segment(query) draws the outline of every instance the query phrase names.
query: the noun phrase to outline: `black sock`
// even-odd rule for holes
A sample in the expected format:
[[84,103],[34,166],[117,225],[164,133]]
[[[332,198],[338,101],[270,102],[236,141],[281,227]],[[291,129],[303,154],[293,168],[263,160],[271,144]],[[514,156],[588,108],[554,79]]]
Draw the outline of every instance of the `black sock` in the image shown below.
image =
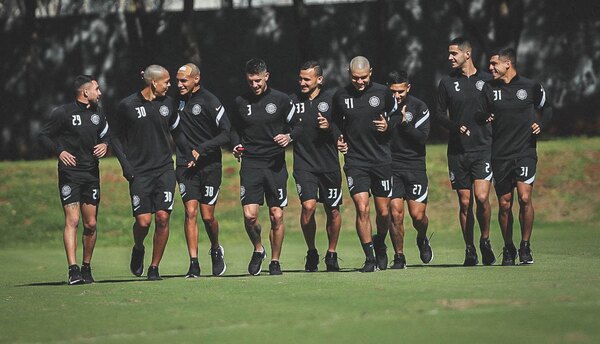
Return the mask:
[[191,259],[190,257],[190,262],[193,263],[198,263],[198,258],[196,257],[192,257]]
[[520,244],[520,247],[529,247],[530,245],[529,241],[526,241],[522,240]]
[[373,243],[371,242],[367,243],[362,244],[362,247],[365,254],[366,258],[370,259],[374,259],[374,250]]
[[74,265],[71,265],[68,267],[70,270],[79,268],[77,264],[72,264]]
[[90,266],[91,268],[90,263],[84,263],[86,262],[82,263],[82,267],[90,268]]

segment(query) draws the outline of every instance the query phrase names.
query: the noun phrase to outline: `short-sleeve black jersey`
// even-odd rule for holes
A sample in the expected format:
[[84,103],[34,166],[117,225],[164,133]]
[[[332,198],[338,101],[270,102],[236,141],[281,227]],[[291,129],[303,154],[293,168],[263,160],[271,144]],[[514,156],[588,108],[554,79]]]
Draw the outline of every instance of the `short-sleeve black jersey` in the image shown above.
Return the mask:
[[62,151],[66,151],[76,157],[76,166],[66,166],[59,160],[58,164],[59,170],[86,171],[92,170],[98,167],[98,160],[93,154],[94,148],[98,143],[107,142],[109,127],[104,115],[95,107],[87,108],[87,105],[76,101],[71,103],[60,106],[53,110],[50,117],[41,130],[39,136],[40,142],[46,147],[58,156]]
[[125,98],[120,102],[114,115],[109,117],[109,122],[115,133],[122,143],[125,155],[132,167],[134,175],[144,175],[161,172],[173,168],[172,152],[171,148],[170,131],[178,127],[180,120],[173,98],[168,96],[157,98],[151,101],[146,100],[139,91]]
[[294,107],[288,95],[272,88],[268,88],[259,97],[250,92],[235,98],[236,107],[231,115],[232,129],[231,142],[233,146],[242,144],[245,149],[242,158],[242,166],[263,168],[272,166],[275,162],[285,158],[285,149],[274,142],[274,137],[279,134],[290,133],[291,138],[295,139],[299,136],[298,125],[299,120],[295,115]]
[[341,131],[348,146],[348,150],[344,157],[346,166],[358,166],[367,167],[387,165],[391,164],[390,139],[390,128],[384,132],[378,132],[373,121],[380,119],[381,114],[388,120],[397,108],[396,102],[391,91],[386,86],[376,83],[371,83],[364,91],[358,91],[352,84],[338,90],[333,97],[333,124]]
[[399,105],[399,109],[406,105],[406,122],[401,122],[401,114],[394,116],[396,121],[400,121],[398,125],[393,126],[392,131],[391,147],[392,157],[392,165],[394,170],[413,170],[426,171],[426,149],[425,144],[430,132],[430,113],[425,103],[418,98],[408,95],[403,103]]
[[[477,116],[479,121],[483,121],[491,114],[495,115],[492,124],[493,133],[492,144],[492,159],[509,159],[528,156],[536,156],[536,149],[537,135],[533,135],[531,126],[534,122],[539,124],[543,130],[553,114],[544,89],[539,82],[517,75],[507,84],[500,79],[487,82],[484,87],[484,91],[480,98],[481,109]],[[536,111],[542,112],[541,121],[537,119]]]
[[332,119],[332,97],[335,90],[321,90],[319,94],[312,100],[300,92],[290,96],[294,104],[296,115],[302,120],[302,135],[294,139],[294,170],[300,170],[312,172],[331,172],[340,170],[338,152],[336,145],[338,139],[334,136],[330,124],[330,129],[319,129],[318,112],[327,119],[331,125]]
[[[448,154],[460,154],[466,152],[489,151],[491,146],[491,125],[479,125],[475,120],[475,114],[478,108],[478,100],[485,82],[491,80],[492,76],[488,73],[483,71],[478,71],[469,77],[465,75],[459,70],[454,70],[440,81],[437,94],[436,117],[437,122],[449,130]],[[471,131],[469,136],[459,133],[459,128],[464,125]]]
[[[187,140],[191,145],[200,155],[196,163],[199,168],[220,168],[222,159],[221,146],[229,142],[231,126],[227,115],[224,108],[219,99],[206,89],[202,88],[187,98],[179,100],[179,113],[181,120],[181,128]],[[177,147],[177,166],[187,166],[188,162],[180,147]]]

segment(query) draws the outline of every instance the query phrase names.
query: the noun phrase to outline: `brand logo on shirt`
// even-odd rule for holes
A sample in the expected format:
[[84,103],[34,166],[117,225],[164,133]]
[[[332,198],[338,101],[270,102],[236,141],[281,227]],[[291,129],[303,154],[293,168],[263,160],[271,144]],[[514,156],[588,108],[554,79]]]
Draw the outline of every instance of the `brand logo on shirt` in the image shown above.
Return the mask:
[[199,115],[201,112],[201,106],[199,104],[195,104],[192,108],[192,113],[195,115]]
[[184,183],[180,183],[179,185],[180,193],[181,194],[183,195],[185,192],[186,191],[186,187]]
[[522,89],[519,89],[516,94],[517,98],[521,100],[525,100],[527,98],[527,94],[526,90]]
[[347,177],[348,187],[351,188],[353,187],[353,178],[351,177]]
[[328,111],[329,107],[329,104],[325,102],[320,102],[317,107],[320,112],[324,112]]
[[411,122],[413,120],[414,116],[411,112],[406,112],[405,117],[405,118],[407,122]]
[[266,104],[265,111],[270,114],[274,114],[277,110],[277,106],[273,103]]
[[61,189],[61,194],[66,197],[66,196],[70,195],[72,190],[70,186],[68,185],[63,185]]
[[485,83],[483,80],[480,80],[476,82],[476,88],[480,91],[481,91]]
[[100,116],[96,115],[98,114],[93,114],[91,117],[91,122],[96,125],[98,125],[100,122]]
[[140,203],[140,199],[138,195],[133,195],[132,199],[132,203],[134,207],[137,207]]
[[180,111],[184,109],[186,103],[184,102],[186,101],[180,100],[179,103],[178,110]]
[[167,106],[166,105],[162,105],[159,109],[159,113],[164,117],[168,116],[169,114],[169,110]]
[[380,102],[380,99],[376,96],[372,96],[369,100],[369,104],[373,107],[375,107],[379,106]]
[[245,195],[246,191],[244,186],[240,186],[240,196],[242,199]]

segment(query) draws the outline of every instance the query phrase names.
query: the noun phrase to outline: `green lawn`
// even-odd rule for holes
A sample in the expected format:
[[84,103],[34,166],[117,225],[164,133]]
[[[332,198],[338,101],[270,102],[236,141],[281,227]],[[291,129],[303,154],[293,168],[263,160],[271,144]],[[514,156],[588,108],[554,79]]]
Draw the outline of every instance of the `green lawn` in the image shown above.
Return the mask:
[[[247,276],[246,268],[252,250],[243,230],[237,194],[237,166],[232,158],[226,156],[223,188],[217,209],[228,268],[225,277],[185,280],[182,276],[187,269],[187,256],[182,230],[182,208],[178,205],[173,213],[171,238],[161,268],[164,281],[150,282],[133,277],[128,270],[131,241],[131,221],[127,187],[113,158],[102,161],[102,200],[98,244],[93,261],[95,285],[66,286],[66,265],[62,243],[62,215],[57,195],[55,161],[17,162],[0,162],[0,303],[0,342],[95,342],[102,343],[143,342],[257,342],[278,343],[347,342],[475,342],[596,343],[600,341],[600,236],[599,206],[600,138],[542,141],[534,199],[537,217],[532,242],[535,264],[531,266],[463,268],[464,249],[457,222],[455,195],[449,189],[445,164],[445,146],[433,145],[427,149],[431,196],[428,210],[435,258],[428,266],[421,265],[415,243],[415,233],[407,222],[406,254],[409,266],[407,270],[363,274],[353,271],[362,265],[363,257],[353,226],[354,212],[349,197],[345,196],[343,226],[339,249],[343,271],[339,273],[302,273],[306,249],[298,225],[298,201],[290,178],[290,207],[286,209],[287,233],[282,256],[283,276]],[[207,238],[201,234],[201,261],[204,277],[210,272]],[[498,255],[502,246],[494,208],[492,222],[492,245]],[[325,249],[325,234],[319,227],[318,240],[320,251]],[[267,218],[262,210],[262,223],[266,229]]]

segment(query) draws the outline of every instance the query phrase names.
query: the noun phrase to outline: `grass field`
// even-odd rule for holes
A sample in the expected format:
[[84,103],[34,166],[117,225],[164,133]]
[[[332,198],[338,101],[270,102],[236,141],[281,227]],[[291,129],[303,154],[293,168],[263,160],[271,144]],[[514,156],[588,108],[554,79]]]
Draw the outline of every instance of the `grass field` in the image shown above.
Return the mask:
[[[182,230],[182,207],[177,205],[173,213],[171,238],[161,267],[164,281],[150,282],[132,277],[128,270],[131,241],[131,222],[127,186],[114,159],[102,161],[102,202],[99,221],[99,239],[93,262],[96,284],[67,287],[65,258],[62,246],[62,213],[57,195],[55,161],[0,162],[0,303],[0,342],[38,343],[45,342],[117,343],[128,342],[256,342],[279,343],[344,342],[473,342],[596,343],[600,341],[600,329],[597,325],[600,312],[600,138],[579,138],[541,142],[535,192],[536,222],[532,243],[536,263],[532,266],[463,268],[464,249],[457,221],[455,195],[449,189],[445,164],[445,146],[428,146],[428,172],[431,192],[428,210],[435,258],[430,265],[421,266],[415,243],[415,234],[407,221],[406,253],[409,266],[407,270],[363,274],[353,271],[362,265],[362,253],[353,227],[354,211],[349,197],[345,196],[343,227],[338,251],[342,259],[340,273],[303,273],[305,246],[298,225],[299,205],[290,179],[290,205],[286,210],[287,233],[281,259],[285,275],[250,277],[245,270],[252,249],[243,230],[238,197],[237,166],[233,159],[226,157],[222,190],[217,209],[228,268],[226,276],[219,278],[208,277],[192,280],[181,278],[187,267],[187,255]],[[205,277],[210,271],[207,239],[202,234],[200,259]],[[494,207],[492,223],[492,246],[499,255],[502,246]],[[325,235],[319,227],[318,240],[320,251],[325,249]],[[266,227],[266,213],[262,211],[262,223]]]

